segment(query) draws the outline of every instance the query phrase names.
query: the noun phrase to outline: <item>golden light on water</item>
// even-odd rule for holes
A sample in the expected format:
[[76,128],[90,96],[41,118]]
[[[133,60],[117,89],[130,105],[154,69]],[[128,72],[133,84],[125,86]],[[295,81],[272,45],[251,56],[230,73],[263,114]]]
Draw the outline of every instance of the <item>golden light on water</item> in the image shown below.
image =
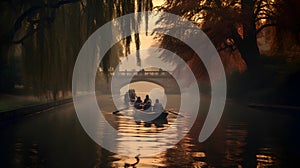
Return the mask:
[[270,148],[260,148],[258,154],[256,154],[257,166],[257,168],[271,167],[277,164],[277,160],[275,156],[272,155],[272,149]]
[[274,158],[271,156],[263,154],[257,154],[256,157],[258,163],[257,164],[257,168],[261,168],[266,167],[273,166],[275,162]]

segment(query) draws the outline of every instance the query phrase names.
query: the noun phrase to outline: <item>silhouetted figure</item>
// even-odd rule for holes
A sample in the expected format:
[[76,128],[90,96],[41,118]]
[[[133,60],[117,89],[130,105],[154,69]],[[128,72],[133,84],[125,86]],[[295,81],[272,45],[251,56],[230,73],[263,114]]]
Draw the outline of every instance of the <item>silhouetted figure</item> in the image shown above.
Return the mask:
[[146,104],[145,103],[143,107],[144,111],[152,111],[152,108],[151,101],[147,101]]
[[129,92],[130,101],[133,102],[135,101],[136,95],[135,90],[134,89],[130,89]]
[[155,103],[153,107],[153,111],[160,113],[162,113],[164,110],[163,106],[159,101],[157,98],[155,101]]
[[162,69],[160,67],[159,69],[159,75],[163,74],[162,73]]
[[137,99],[134,104],[134,107],[137,109],[142,109],[142,101],[140,97],[137,97]]
[[144,111],[152,111],[152,106],[151,108],[152,104],[152,100],[149,98],[149,94],[148,96],[147,94],[143,102],[143,107]]
[[124,104],[127,106],[129,106],[130,97],[129,96],[129,92],[127,91],[124,96]]
[[152,100],[149,98],[149,94],[148,96],[147,94],[144,100],[143,104],[147,104],[148,100],[150,102],[150,106],[152,104]]

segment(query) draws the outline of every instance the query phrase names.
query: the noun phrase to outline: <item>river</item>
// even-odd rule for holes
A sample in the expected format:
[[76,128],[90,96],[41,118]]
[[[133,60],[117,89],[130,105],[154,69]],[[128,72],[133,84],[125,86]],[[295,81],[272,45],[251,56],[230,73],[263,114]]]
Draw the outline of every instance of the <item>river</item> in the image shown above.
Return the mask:
[[[142,124],[138,124],[129,118],[122,115],[111,115],[112,109],[107,105],[102,111],[112,125],[114,125],[119,131],[133,136],[138,134],[140,137],[144,137],[146,141],[153,142],[152,144],[143,146],[140,150],[152,152],[160,147],[166,147],[169,149],[153,156],[146,157],[140,156],[139,163],[135,166],[139,168],[162,167],[259,167],[289,167],[298,162],[300,147],[299,125],[300,121],[299,115],[295,115],[288,112],[268,111],[256,110],[235,102],[227,101],[221,121],[211,137],[202,143],[198,143],[198,137],[205,115],[199,115],[194,126],[180,142],[174,146],[167,142],[175,135],[176,136],[178,132],[166,136],[162,135],[156,139],[151,138],[151,133],[156,133],[174,124],[181,126],[180,118],[177,118],[179,122],[175,122],[177,116],[173,114],[169,114],[167,123],[160,127],[153,125],[146,127]],[[93,141],[85,132],[80,124],[75,111],[73,103],[69,103],[44,112],[16,121],[7,123],[0,125],[0,167],[119,167],[124,167],[125,163],[133,163],[137,160],[134,158],[123,156],[113,153],[103,148]],[[134,139],[119,138],[116,146],[120,151],[124,150],[124,144],[129,144],[134,143]],[[179,99],[176,94],[168,97],[168,104],[175,104]],[[104,104],[106,100],[111,99],[107,97],[101,97],[99,105]],[[103,139],[109,141],[110,133],[106,133]],[[202,107],[200,111],[206,108],[208,107]]]

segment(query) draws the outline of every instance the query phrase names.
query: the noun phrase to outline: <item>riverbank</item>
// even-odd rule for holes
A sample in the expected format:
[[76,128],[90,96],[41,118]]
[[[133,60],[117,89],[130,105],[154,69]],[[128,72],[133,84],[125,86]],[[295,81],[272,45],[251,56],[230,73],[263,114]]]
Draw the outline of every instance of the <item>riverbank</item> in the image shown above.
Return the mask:
[[253,103],[249,103],[248,106],[249,107],[262,110],[267,110],[279,112],[288,112],[290,113],[299,115],[300,113],[300,106],[281,105],[271,104],[263,104]]
[[46,103],[46,101],[43,101],[37,98],[36,96],[24,94],[0,94],[0,113],[4,111],[12,110],[23,107],[37,105],[39,104]]
[[[25,101],[21,98],[12,98],[17,101],[13,102],[11,102],[5,106],[0,106],[2,107],[0,111],[0,123],[8,121],[10,121],[22,118],[33,114],[43,112],[41,111],[46,111],[57,106],[71,102],[72,102],[72,98],[61,99],[59,100],[47,102],[38,101],[33,98],[34,99],[27,99],[27,101]],[[9,101],[10,100],[5,100],[6,102]],[[5,102],[2,102],[2,104],[5,103]]]

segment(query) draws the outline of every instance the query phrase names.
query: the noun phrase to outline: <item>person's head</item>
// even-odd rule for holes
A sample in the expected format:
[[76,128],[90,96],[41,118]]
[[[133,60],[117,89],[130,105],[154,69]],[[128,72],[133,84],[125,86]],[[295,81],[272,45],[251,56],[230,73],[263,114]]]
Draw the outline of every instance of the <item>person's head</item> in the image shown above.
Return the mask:
[[149,95],[146,95],[146,99],[149,99]]
[[155,102],[158,103],[159,103],[159,99],[156,99]]
[[141,100],[141,97],[137,97],[137,100]]

